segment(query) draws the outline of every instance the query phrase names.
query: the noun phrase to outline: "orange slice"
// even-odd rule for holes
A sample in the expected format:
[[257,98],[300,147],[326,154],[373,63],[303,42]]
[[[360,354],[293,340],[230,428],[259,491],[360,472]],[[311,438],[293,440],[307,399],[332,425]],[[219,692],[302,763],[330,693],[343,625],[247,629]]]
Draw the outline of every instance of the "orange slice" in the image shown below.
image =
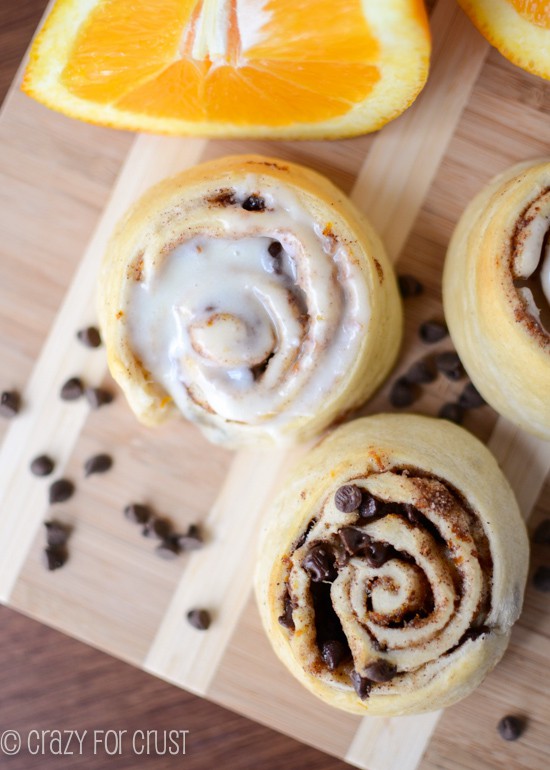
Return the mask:
[[487,40],[500,51],[502,55],[521,68],[546,79],[550,79],[550,0],[458,0],[460,5]]
[[58,0],[33,45],[22,89],[37,100],[72,117],[121,128],[162,133],[213,136],[259,136],[273,138],[317,138],[359,134],[376,130],[405,110],[423,87],[428,73],[430,39],[423,0],[185,0]]

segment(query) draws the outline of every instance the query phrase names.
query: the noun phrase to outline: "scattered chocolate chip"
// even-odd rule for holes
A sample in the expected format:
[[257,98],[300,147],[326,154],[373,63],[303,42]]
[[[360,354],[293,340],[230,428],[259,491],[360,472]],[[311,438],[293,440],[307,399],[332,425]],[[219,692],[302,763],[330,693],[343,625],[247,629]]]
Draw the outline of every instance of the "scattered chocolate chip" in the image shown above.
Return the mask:
[[334,501],[337,509],[342,512],[351,512],[357,510],[357,509],[362,501],[362,492],[360,488],[355,485],[343,485],[336,491]]
[[275,258],[279,257],[282,251],[282,245],[279,241],[275,240],[268,246],[268,251],[271,256]]
[[550,592],[550,567],[546,566],[539,566],[536,570],[533,576],[533,585],[536,590],[543,592]]
[[323,642],[321,649],[321,656],[330,671],[334,671],[348,655],[348,651],[342,642],[335,640]]
[[462,364],[459,357],[455,351],[446,351],[435,355],[435,363],[437,370],[450,380],[455,381],[460,380],[465,374]]
[[68,558],[68,553],[63,547],[53,546],[55,547],[49,546],[44,549],[44,562],[46,567],[49,571],[53,571],[62,567],[66,562]]
[[199,630],[204,630],[208,629],[211,623],[211,618],[210,614],[207,610],[203,609],[192,609],[187,614],[187,619],[190,624],[194,627]]
[[178,546],[181,550],[188,551],[193,550],[197,550],[203,547],[203,538],[200,530],[198,526],[194,524],[190,526],[185,534],[176,535]]
[[168,519],[157,517],[151,517],[145,524],[142,533],[145,537],[164,540],[170,536],[172,527],[170,522]]
[[389,398],[392,406],[396,408],[401,408],[409,406],[416,400],[416,391],[415,386],[404,377],[401,377],[396,380],[391,389]]
[[59,479],[52,483],[49,488],[49,500],[50,504],[54,504],[64,502],[71,498],[75,490],[74,484],[70,481],[66,479]]
[[85,476],[87,477],[93,474],[107,472],[112,467],[113,461],[110,455],[104,454],[99,454],[91,457],[85,462],[84,468]]
[[82,395],[84,391],[83,382],[77,377],[72,377],[63,384],[60,391],[60,399],[67,401],[71,401],[79,399]]
[[515,741],[521,736],[524,731],[525,725],[522,719],[512,715],[507,715],[498,722],[497,729],[502,738],[507,741]]
[[425,521],[425,518],[416,507],[411,504],[403,504],[402,508],[408,519],[412,524],[417,525],[423,525]]
[[360,506],[359,507],[359,516],[364,519],[370,519],[376,516],[380,515],[384,512],[385,504],[381,501],[377,499],[365,492]]
[[65,545],[69,537],[70,531],[69,527],[56,520],[45,521],[44,525],[46,528],[46,537],[47,545],[51,547],[57,547]]
[[459,397],[458,404],[465,409],[474,409],[482,406],[486,403],[484,399],[477,390],[473,384],[470,381],[464,388]]
[[162,558],[166,560],[171,560],[177,557],[180,552],[180,549],[176,539],[172,536],[167,536],[156,548],[156,553]]
[[418,384],[425,384],[433,382],[437,376],[436,368],[432,359],[422,359],[412,364],[408,371],[405,373],[405,378],[409,383]]
[[30,467],[31,472],[36,476],[43,477],[51,474],[54,468],[54,463],[51,458],[46,455],[40,455],[32,460]]
[[21,405],[21,401],[19,393],[15,391],[3,391],[0,397],[0,415],[1,415],[9,419],[14,417],[19,413]]
[[393,558],[393,549],[389,546],[380,542],[373,542],[368,547],[365,554],[367,563],[374,568],[378,568],[387,562],[391,558]]
[[550,519],[547,518],[540,522],[534,531],[532,539],[535,544],[550,545]]
[[338,534],[348,554],[352,556],[357,554],[364,550],[371,542],[371,538],[364,532],[353,527],[343,527]]
[[422,323],[419,328],[419,337],[426,343],[431,344],[439,341],[445,338],[448,334],[448,330],[444,321],[431,320]]
[[320,544],[312,547],[302,562],[302,566],[309,575],[313,582],[322,582],[320,581],[332,582],[336,577],[336,571],[334,567],[334,555],[329,546]]
[[368,698],[372,687],[371,681],[363,677],[355,670],[350,673],[350,678],[353,685],[356,693],[362,701]]
[[367,679],[373,682],[382,683],[389,681],[395,677],[397,670],[395,666],[388,661],[383,659],[381,659],[369,665],[365,668],[364,673]]
[[153,512],[149,506],[141,504],[136,504],[132,503],[127,505],[124,509],[124,516],[134,523],[144,524],[150,520],[153,515]]
[[293,604],[288,589],[285,594],[284,601],[284,610],[283,614],[278,617],[278,622],[284,627],[288,629],[293,631],[295,628],[293,617]]
[[438,417],[450,421],[459,425],[462,423],[464,415],[464,411],[462,407],[457,403],[448,402],[443,405],[438,412]]
[[90,388],[85,389],[85,395],[88,402],[92,409],[97,409],[104,405],[111,403],[114,397],[112,393],[102,388]]
[[92,326],[82,329],[77,332],[77,337],[80,342],[87,347],[92,348],[98,348],[101,344],[101,338],[99,330],[95,326]]
[[423,293],[424,288],[421,282],[413,276],[408,274],[398,275],[398,284],[401,295],[404,299],[411,297],[417,296]]
[[260,196],[252,194],[242,203],[242,208],[248,211],[261,211],[265,210],[265,200]]

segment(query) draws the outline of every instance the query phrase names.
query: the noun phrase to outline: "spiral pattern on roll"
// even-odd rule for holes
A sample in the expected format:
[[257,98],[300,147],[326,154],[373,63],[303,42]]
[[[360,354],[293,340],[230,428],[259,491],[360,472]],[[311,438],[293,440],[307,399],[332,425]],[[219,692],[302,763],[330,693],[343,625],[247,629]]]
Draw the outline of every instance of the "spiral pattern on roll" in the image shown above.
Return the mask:
[[280,622],[289,630],[296,656],[305,662],[315,676],[333,684],[355,688],[359,698],[368,698],[374,688],[377,693],[407,691],[433,677],[443,655],[448,657],[465,642],[489,632],[485,622],[490,612],[492,569],[491,554],[486,534],[466,502],[442,480],[422,475],[410,468],[355,478],[330,497],[290,555],[286,591],[281,597]]

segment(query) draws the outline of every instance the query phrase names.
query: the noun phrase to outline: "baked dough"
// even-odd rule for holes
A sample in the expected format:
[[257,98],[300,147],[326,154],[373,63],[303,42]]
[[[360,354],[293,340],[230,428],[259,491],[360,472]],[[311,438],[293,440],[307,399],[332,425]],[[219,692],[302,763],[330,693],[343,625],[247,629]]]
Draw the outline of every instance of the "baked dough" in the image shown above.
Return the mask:
[[443,289],[445,314],[453,341],[470,377],[487,402],[497,411],[527,431],[550,440],[550,162],[530,162],[514,166],[496,178],[472,200],[457,225],[448,250],[444,272]]
[[381,415],[357,420],[337,429],[314,448],[291,474],[266,517],[255,581],[257,599],[264,627],[277,655],[299,681],[325,702],[353,713],[389,716],[421,713],[450,705],[469,694],[501,658],[508,643],[511,627],[520,614],[528,566],[528,537],[511,489],[489,450],[465,430],[446,421],[411,415]]
[[179,413],[200,426],[210,440],[230,446],[281,443],[308,439],[366,400],[384,379],[396,359],[402,332],[402,312],[395,277],[378,236],[342,192],[319,174],[298,165],[259,156],[235,156],[206,163],[160,183],[136,203],[119,225],[107,249],[100,282],[100,317],[111,373],[124,392],[133,411],[144,424],[155,425]]

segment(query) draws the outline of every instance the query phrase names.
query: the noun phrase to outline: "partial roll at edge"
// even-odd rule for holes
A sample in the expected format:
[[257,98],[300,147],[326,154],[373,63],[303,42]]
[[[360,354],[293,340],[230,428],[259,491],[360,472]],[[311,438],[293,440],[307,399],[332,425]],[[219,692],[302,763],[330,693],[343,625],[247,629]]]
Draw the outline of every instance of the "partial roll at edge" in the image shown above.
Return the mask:
[[470,377],[487,402],[500,413],[529,432],[550,440],[550,161],[529,161],[515,166],[498,176],[471,201],[456,227],[448,249],[444,271],[443,290],[445,314],[453,341]]
[[409,415],[383,415],[357,420],[336,430],[311,451],[291,475],[267,515],[261,539],[255,585],[261,618],[274,650],[293,675],[324,702],[353,713],[390,716],[427,712],[452,704],[469,694],[501,658],[509,641],[511,627],[520,614],[528,566],[527,533],[510,486],[487,448],[463,429],[445,421]]
[[200,426],[210,440],[230,446],[307,440],[366,400],[383,381],[396,357],[402,333],[402,311],[394,274],[377,234],[340,191],[321,175],[298,165],[259,156],[235,156],[203,164],[154,186],[128,213],[112,237],[104,260],[100,288],[100,317],[111,373],[123,390],[133,411],[141,421],[152,426],[180,413]]

